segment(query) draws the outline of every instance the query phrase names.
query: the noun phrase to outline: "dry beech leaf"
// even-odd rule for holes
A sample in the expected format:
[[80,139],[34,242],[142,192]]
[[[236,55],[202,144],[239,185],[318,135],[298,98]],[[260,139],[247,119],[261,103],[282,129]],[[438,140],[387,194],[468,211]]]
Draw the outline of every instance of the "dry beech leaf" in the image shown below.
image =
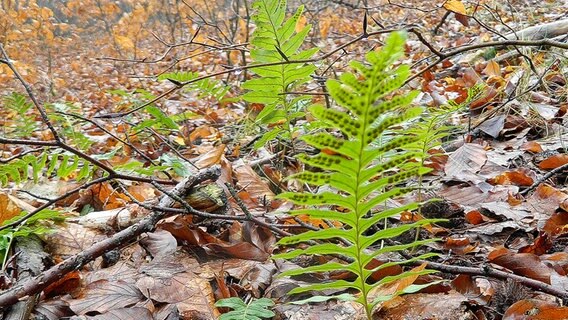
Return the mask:
[[519,275],[544,282],[550,284],[551,282],[551,275],[555,270],[547,265],[536,255],[532,253],[515,253],[505,248],[501,247],[491,252],[488,256],[488,260],[493,263],[508,269]]
[[494,185],[508,185],[527,186],[531,186],[534,182],[534,178],[528,175],[532,172],[523,168],[515,170],[505,172],[488,180],[488,182]]
[[534,212],[548,216],[555,212],[559,207],[563,207],[565,201],[568,200],[568,194],[565,193],[553,187],[546,184],[540,184],[536,189],[528,198],[525,204],[528,207]]
[[549,235],[554,236],[567,233],[568,231],[568,212],[559,211],[561,212],[554,212],[547,220],[543,228],[543,230],[549,234]]
[[65,319],[69,318],[74,315],[72,311],[68,308],[68,303],[60,299],[48,299],[50,300],[41,299],[35,307],[34,311],[36,318],[47,319],[45,320]]
[[116,281],[100,280],[88,285],[83,291],[83,295],[77,299],[70,299],[69,303],[70,307],[76,314],[81,315],[92,312],[104,313],[109,311],[134,305],[145,300],[145,298],[141,291],[135,286],[120,280]]
[[502,320],[523,320],[525,319],[536,320],[568,319],[568,307],[561,307],[551,302],[534,299],[527,300],[518,301],[509,307],[503,316]]
[[487,161],[487,157],[486,152],[481,145],[470,143],[466,143],[456,150],[451,154],[445,167],[445,172],[448,177],[460,181],[480,181],[481,179],[476,175]]
[[265,198],[271,201],[275,196],[271,189],[269,187],[267,183],[260,178],[260,177],[250,166],[239,159],[233,163],[233,169],[236,177],[238,181],[239,186],[248,192],[253,200],[258,200]]
[[465,7],[463,3],[459,0],[448,0],[444,2],[443,6],[446,10],[463,15],[467,15],[467,12]]
[[384,306],[378,312],[376,319],[468,319],[475,319],[475,316],[463,306],[469,299],[465,296],[455,291],[451,291],[447,293],[427,294],[421,293],[406,295],[399,297],[398,304],[390,306]]
[[450,251],[455,254],[463,255],[474,252],[478,252],[480,248],[477,248],[477,243],[472,244],[468,238],[448,238],[443,242],[444,249]]
[[484,285],[483,292],[480,287],[480,284],[469,275],[461,274],[451,281],[451,285],[453,289],[462,294],[471,300],[473,300],[483,305],[488,303],[490,300],[494,290],[492,290],[490,282],[489,284],[482,283]]
[[145,238],[141,239],[140,242],[154,258],[165,256],[169,256],[176,252],[177,248],[177,241],[173,235],[169,232],[164,230],[157,230],[151,233],[147,233]]
[[456,20],[462,24],[463,26],[468,27],[469,27],[469,17],[466,15],[461,14],[457,13],[454,13],[455,15]]
[[483,71],[483,73],[489,76],[495,76],[499,77],[501,76],[501,72],[499,64],[493,60],[492,60],[490,61],[489,61]]
[[[369,297],[387,296],[399,291],[401,291],[413,284],[415,282],[419,275],[415,274],[407,277],[405,277],[393,282],[375,287],[369,293]],[[425,269],[427,264],[425,263],[413,268],[408,272],[419,272]],[[383,304],[385,307],[389,305],[389,303],[396,303],[396,297],[390,300],[392,301],[388,301]]]
[[539,168],[543,170],[551,170],[559,167],[563,165],[568,163],[568,154],[556,154],[544,160],[539,163]]
[[0,192],[0,223],[10,219],[18,215],[22,210],[13,200],[9,195],[3,192]]
[[494,221],[496,220],[491,219],[486,216],[482,214],[477,210],[472,210],[468,212],[467,212],[464,217],[467,222],[471,224],[476,225],[486,222]]
[[54,257],[66,258],[72,255],[75,255],[90,247],[94,244],[108,238],[105,234],[95,229],[85,227],[81,225],[73,223],[70,223],[65,225],[56,226],[56,232],[46,235],[47,247]]
[[215,147],[199,157],[194,163],[197,167],[201,169],[212,166],[213,165],[219,164],[221,160],[221,158],[224,154],[225,150],[225,144],[219,144],[221,145]]

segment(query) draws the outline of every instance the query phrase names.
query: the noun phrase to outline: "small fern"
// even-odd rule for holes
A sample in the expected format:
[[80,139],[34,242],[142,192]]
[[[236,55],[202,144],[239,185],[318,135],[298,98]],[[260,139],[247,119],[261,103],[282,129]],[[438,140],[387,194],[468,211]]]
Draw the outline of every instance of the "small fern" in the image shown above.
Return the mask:
[[248,304],[238,298],[234,297],[232,298],[222,299],[215,303],[215,307],[224,307],[233,309],[233,310],[220,316],[218,320],[260,320],[264,318],[271,318],[275,316],[274,312],[268,309],[275,304],[272,300],[265,298],[258,299],[250,301]]
[[[354,289],[360,293],[357,297],[347,296],[363,305],[370,320],[375,305],[398,294],[416,291],[423,286],[412,285],[389,296],[373,297],[373,289],[407,277],[433,272],[429,270],[406,272],[399,275],[387,277],[375,283],[369,283],[368,278],[376,271],[393,265],[411,262],[407,260],[386,263],[374,268],[367,269],[368,263],[384,254],[404,250],[425,244],[435,240],[423,240],[405,244],[386,246],[376,246],[383,240],[396,237],[412,229],[438,221],[425,219],[412,223],[390,227],[371,233],[372,228],[382,221],[418,207],[420,203],[412,203],[388,209],[384,204],[387,200],[406,194],[415,188],[401,185],[409,183],[409,179],[421,176],[430,170],[420,164],[423,153],[405,148],[425,138],[416,134],[402,132],[397,137],[385,139],[384,135],[395,126],[410,122],[422,113],[422,108],[408,107],[417,95],[417,91],[402,95],[391,95],[402,85],[409,75],[409,67],[405,65],[394,68],[393,63],[402,56],[406,36],[402,33],[392,33],[381,52],[370,51],[366,56],[368,64],[356,62],[351,63],[357,74],[345,73],[338,80],[328,80],[327,85],[330,94],[346,111],[325,108],[319,105],[310,107],[310,112],[319,120],[330,128],[338,128],[345,138],[341,138],[326,132],[302,137],[304,141],[315,148],[326,151],[313,156],[300,155],[299,159],[307,165],[325,170],[321,172],[305,171],[290,177],[315,186],[329,186],[337,192],[324,191],[317,194],[287,192],[279,196],[305,207],[292,211],[294,215],[304,214],[315,219],[328,219],[343,223],[344,229],[330,228],[284,237],[279,243],[283,245],[292,245],[305,241],[343,239],[344,245],[325,242],[279,254],[273,258],[292,259],[302,255],[340,254],[353,262],[343,263],[334,262],[284,272],[285,277],[311,272],[348,271],[355,275],[354,281],[340,280],[293,289],[291,293],[329,289]],[[331,298],[346,299],[343,295],[328,297],[315,297],[306,301],[320,301]],[[332,205],[346,208],[347,212],[338,212],[331,210]],[[436,255],[428,253],[412,259],[425,259]]]
[[[219,81],[207,78],[193,83],[186,87],[186,90],[194,90],[198,92],[198,98],[202,98],[211,97],[218,101],[222,100],[230,89],[230,87],[226,85]],[[159,76],[157,80],[168,80],[176,84],[185,82],[193,80],[199,77],[199,74],[195,72],[173,72],[171,73],[166,73]]]
[[[257,115],[255,121],[258,125],[272,128],[261,137],[254,145],[258,148],[273,139],[291,140],[295,137],[293,122],[304,115],[306,106],[310,104],[310,98],[306,96],[291,96],[286,93],[294,90],[307,82],[315,69],[315,65],[309,64],[288,63],[280,65],[260,67],[251,69],[260,77],[246,81],[242,87],[250,91],[242,95],[245,101],[265,105],[261,112]],[[309,59],[317,52],[317,48],[303,50],[299,49],[311,29],[309,24],[296,33],[296,26],[303,13],[303,6],[299,7],[294,15],[285,21],[286,5],[286,0],[256,0],[253,5],[256,10],[253,20],[257,26],[252,36],[250,54],[254,63],[263,64],[261,63],[283,62],[292,60]]]
[[[2,261],[2,269],[4,269],[6,265],[8,254],[13,242],[16,238],[27,237],[34,235],[41,236],[55,231],[47,225],[41,223],[47,220],[55,222],[62,222],[66,219],[59,211],[44,209],[27,219],[24,223],[19,225],[14,228],[7,228],[0,231],[0,261]],[[2,222],[2,225],[6,225],[19,220],[27,214],[27,212],[21,212],[20,214],[12,218]]]
[[14,116],[8,115],[8,119],[13,118],[14,120],[12,125],[9,121],[3,130],[9,134],[9,136],[19,138],[27,137],[31,136],[34,131],[38,129],[38,124],[34,115],[29,112],[33,109],[33,104],[27,100],[26,96],[18,93],[13,93],[4,97],[4,106],[15,114]]
[[60,179],[72,177],[79,181],[91,177],[94,167],[87,161],[75,155],[65,153],[61,154],[50,154],[49,151],[45,151],[41,155],[37,156],[30,154],[24,155],[22,158],[16,159],[6,164],[0,164],[0,184],[4,186],[11,182],[19,183],[31,179],[36,183],[38,182],[40,177],[44,176],[48,177],[54,175]]

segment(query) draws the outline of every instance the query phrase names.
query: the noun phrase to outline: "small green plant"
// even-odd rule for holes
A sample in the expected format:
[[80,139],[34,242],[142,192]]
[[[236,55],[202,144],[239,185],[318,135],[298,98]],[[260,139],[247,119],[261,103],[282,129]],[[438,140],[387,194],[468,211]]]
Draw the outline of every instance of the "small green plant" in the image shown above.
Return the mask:
[[[218,101],[222,101],[229,90],[231,88],[219,81],[208,78],[193,83],[189,85],[184,89],[187,91],[193,90],[198,92],[198,98],[205,98],[209,97],[213,98]],[[166,73],[159,76],[157,80],[168,80],[173,83],[177,84],[193,80],[199,77],[199,73],[193,72],[174,72],[172,73]]]
[[38,124],[34,115],[29,112],[33,109],[33,104],[27,100],[27,99],[24,95],[17,93],[13,93],[4,97],[4,106],[16,114],[14,118],[13,125],[7,125],[2,129],[10,136],[17,138],[27,137],[31,136],[34,131],[38,129]]
[[[2,262],[2,270],[4,270],[7,260],[9,251],[15,239],[19,237],[28,237],[32,235],[41,236],[53,232],[53,229],[43,223],[43,221],[48,220],[55,222],[61,222],[65,220],[64,216],[62,216],[60,212],[48,209],[44,209],[26,220],[23,224],[21,224],[14,228],[7,228],[0,231],[0,258]],[[2,225],[6,225],[19,220],[26,215],[26,212],[22,212],[21,214],[3,222]]]
[[253,63],[260,64],[279,62],[290,62],[285,64],[253,68],[252,70],[258,77],[245,82],[242,87],[249,91],[242,96],[246,102],[264,104],[262,111],[256,116],[255,123],[263,128],[270,127],[255,144],[257,148],[274,139],[293,141],[296,136],[294,122],[304,116],[306,106],[310,104],[310,97],[303,95],[294,95],[288,94],[306,83],[316,68],[313,64],[300,64],[291,62],[295,60],[309,59],[317,52],[317,48],[302,50],[300,48],[310,30],[309,24],[296,33],[296,26],[303,13],[303,6],[299,7],[294,15],[285,21],[286,7],[286,0],[256,0],[252,6],[257,10],[252,20],[256,23],[256,28],[252,36],[250,53]]
[[220,300],[215,303],[215,307],[224,307],[233,309],[233,310],[220,316],[218,320],[260,320],[264,318],[271,318],[275,316],[274,312],[268,309],[274,305],[273,301],[267,298],[252,300],[248,303],[243,302],[240,298],[232,297],[234,298],[229,298]]
[[[315,156],[300,155],[299,160],[313,168],[320,168],[323,172],[305,171],[290,177],[314,186],[325,186],[333,191],[323,191],[316,194],[305,192],[287,192],[279,196],[304,207],[291,212],[295,215],[303,214],[315,219],[327,219],[343,224],[344,228],[328,228],[285,237],[279,243],[283,245],[292,245],[304,242],[318,240],[317,244],[275,255],[274,258],[294,259],[302,255],[342,255],[346,263],[333,262],[284,272],[284,277],[312,272],[348,271],[354,274],[354,280],[338,280],[292,289],[291,294],[315,290],[334,289],[353,289],[358,295],[347,294],[325,297],[314,297],[304,301],[320,301],[333,298],[354,300],[363,305],[370,320],[374,308],[381,302],[404,293],[415,292],[425,285],[411,285],[389,295],[375,296],[374,289],[408,277],[433,272],[429,270],[412,272],[406,271],[399,275],[386,277],[375,283],[369,283],[369,276],[381,269],[435,256],[431,252],[408,260],[392,261],[373,268],[367,266],[374,260],[385,254],[412,248],[434,241],[430,239],[395,245],[386,245],[382,241],[399,236],[403,233],[438,220],[425,219],[412,223],[389,226],[385,224],[380,231],[372,231],[378,224],[405,211],[417,210],[421,203],[415,202],[397,207],[386,207],[387,200],[403,195],[415,189],[410,183],[410,179],[419,177],[430,170],[422,166],[423,152],[410,148],[426,138],[424,134],[399,132],[396,136],[392,136],[393,128],[409,124],[422,114],[422,108],[409,106],[418,93],[394,94],[408,77],[410,70],[405,64],[394,68],[394,62],[403,55],[405,37],[404,33],[392,33],[380,52],[372,51],[366,55],[367,63],[354,62],[350,64],[358,73],[344,73],[339,80],[329,80],[326,85],[333,99],[346,110],[329,109],[319,105],[312,106],[309,110],[323,124],[341,131],[342,138],[327,132],[301,137],[305,142],[319,150],[326,149]],[[345,208],[348,212],[339,212],[332,210],[333,205]],[[344,240],[336,243],[333,239]]]
[[90,163],[76,155],[72,155],[68,153],[57,154],[47,150],[38,155],[27,154],[6,164],[0,164],[0,185],[4,186],[11,182],[19,183],[31,179],[36,183],[38,182],[40,177],[44,176],[48,177],[53,175],[61,180],[72,176],[78,181],[91,177],[94,168]]

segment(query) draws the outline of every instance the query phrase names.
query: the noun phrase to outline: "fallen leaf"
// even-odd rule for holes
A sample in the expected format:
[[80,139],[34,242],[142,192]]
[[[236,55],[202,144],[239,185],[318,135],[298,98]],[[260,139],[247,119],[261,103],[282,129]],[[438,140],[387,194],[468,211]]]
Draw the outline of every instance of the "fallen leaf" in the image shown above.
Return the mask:
[[564,319],[568,319],[568,307],[561,307],[551,302],[534,299],[530,299],[528,300],[524,300],[518,301],[509,307],[503,316],[502,320],[541,320]]
[[448,178],[455,179],[459,181],[470,181],[474,182],[483,180],[476,175],[487,161],[487,157],[486,152],[481,145],[470,143],[466,143],[453,152],[450,156],[444,170]]
[[488,62],[484,70],[483,69],[483,73],[489,76],[501,76],[501,72],[499,64],[493,60],[492,60]]
[[568,163],[568,154],[556,154],[544,160],[539,163],[539,168],[543,170],[551,170],[559,167],[563,165]]
[[463,3],[459,0],[448,0],[444,2],[443,6],[446,10],[463,15],[467,15],[467,12],[465,7]]
[[521,146],[521,149],[532,153],[539,153],[544,151],[542,147],[538,142],[534,141],[528,141]]
[[532,253],[514,253],[504,247],[491,251],[488,256],[488,260],[493,263],[508,269],[519,275],[544,282],[550,284],[551,282],[550,278],[551,274],[554,270],[542,262],[538,256]]
[[137,287],[120,280],[116,281],[100,280],[88,285],[83,291],[83,295],[76,299],[72,299],[68,300],[71,310],[80,316],[91,312],[104,313],[109,311],[131,306],[143,301],[145,298]]

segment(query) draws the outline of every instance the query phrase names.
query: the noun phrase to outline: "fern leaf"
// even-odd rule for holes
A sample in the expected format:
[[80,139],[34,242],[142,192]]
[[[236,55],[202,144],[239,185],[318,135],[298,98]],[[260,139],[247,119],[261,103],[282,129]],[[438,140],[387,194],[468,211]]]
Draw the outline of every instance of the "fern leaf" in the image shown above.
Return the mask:
[[[394,282],[404,278],[432,272],[428,270],[405,272],[397,276],[387,277],[371,285],[367,279],[380,267],[370,270],[366,268],[369,262],[383,254],[404,250],[434,241],[430,239],[399,245],[376,246],[383,240],[397,237],[413,229],[436,222],[438,220],[422,220],[408,224],[402,224],[371,232],[379,222],[398,215],[407,210],[416,210],[420,203],[413,203],[393,208],[383,207],[386,201],[405,194],[415,189],[411,186],[398,187],[407,184],[412,179],[426,174],[430,170],[422,166],[420,159],[424,154],[411,146],[428,137],[417,133],[399,133],[393,138],[393,128],[410,123],[422,113],[422,109],[409,107],[418,93],[394,94],[409,76],[409,66],[392,66],[402,56],[406,36],[402,33],[392,33],[381,51],[366,54],[367,63],[354,62],[350,64],[357,73],[345,73],[337,80],[328,80],[327,85],[329,93],[344,110],[330,109],[317,105],[310,107],[309,111],[328,128],[338,129],[342,134],[321,133],[301,138],[314,148],[332,150],[333,154],[321,152],[314,156],[301,155],[297,158],[305,164],[323,170],[323,172],[303,172],[290,177],[314,186],[328,186],[336,192],[326,191],[315,194],[287,192],[278,196],[305,208],[292,211],[294,215],[303,214],[315,219],[325,218],[344,224],[343,229],[333,228],[321,229],[283,238],[279,244],[290,245],[308,241],[320,240],[308,247],[278,254],[274,258],[292,259],[304,255],[321,255],[338,254],[351,259],[351,263],[331,263],[321,266],[312,266],[302,270],[287,271],[283,275],[296,275],[306,272],[351,271],[355,276],[353,280],[341,280],[293,289],[291,293],[333,288],[340,289],[355,289],[360,293],[356,300],[364,305],[369,318],[374,306],[388,297],[372,298],[370,293],[375,287]],[[334,206],[344,207],[348,212],[341,213],[328,210]],[[417,289],[413,286],[397,291],[393,296]],[[410,262],[403,259],[398,264]]]
[[220,316],[218,320],[260,320],[264,318],[271,318],[275,316],[274,312],[268,309],[274,305],[274,303],[271,299],[264,298],[253,300],[249,303],[245,303],[239,298],[234,297],[232,298],[222,299],[215,303],[215,307],[223,307],[235,309]]
[[[246,102],[265,104],[264,108],[254,121],[260,126],[271,125],[278,130],[268,130],[261,140],[255,143],[255,147],[259,147],[268,141],[275,139],[292,139],[295,129],[292,124],[294,120],[304,116],[303,108],[309,104],[310,98],[303,96],[292,98],[285,93],[305,84],[315,70],[315,66],[311,64],[288,63],[280,65],[259,67],[250,69],[260,78],[249,79],[241,86],[248,91],[242,97]],[[253,16],[256,27],[251,40],[251,48],[250,55],[254,63],[260,64],[278,62],[286,62],[291,60],[308,59],[316,53],[318,49],[299,50],[310,30],[310,25],[305,26],[302,30],[296,31],[296,26],[303,13],[304,6],[300,6],[294,14],[285,21],[286,5],[286,0],[258,0],[253,3],[253,8],[257,11]]]

